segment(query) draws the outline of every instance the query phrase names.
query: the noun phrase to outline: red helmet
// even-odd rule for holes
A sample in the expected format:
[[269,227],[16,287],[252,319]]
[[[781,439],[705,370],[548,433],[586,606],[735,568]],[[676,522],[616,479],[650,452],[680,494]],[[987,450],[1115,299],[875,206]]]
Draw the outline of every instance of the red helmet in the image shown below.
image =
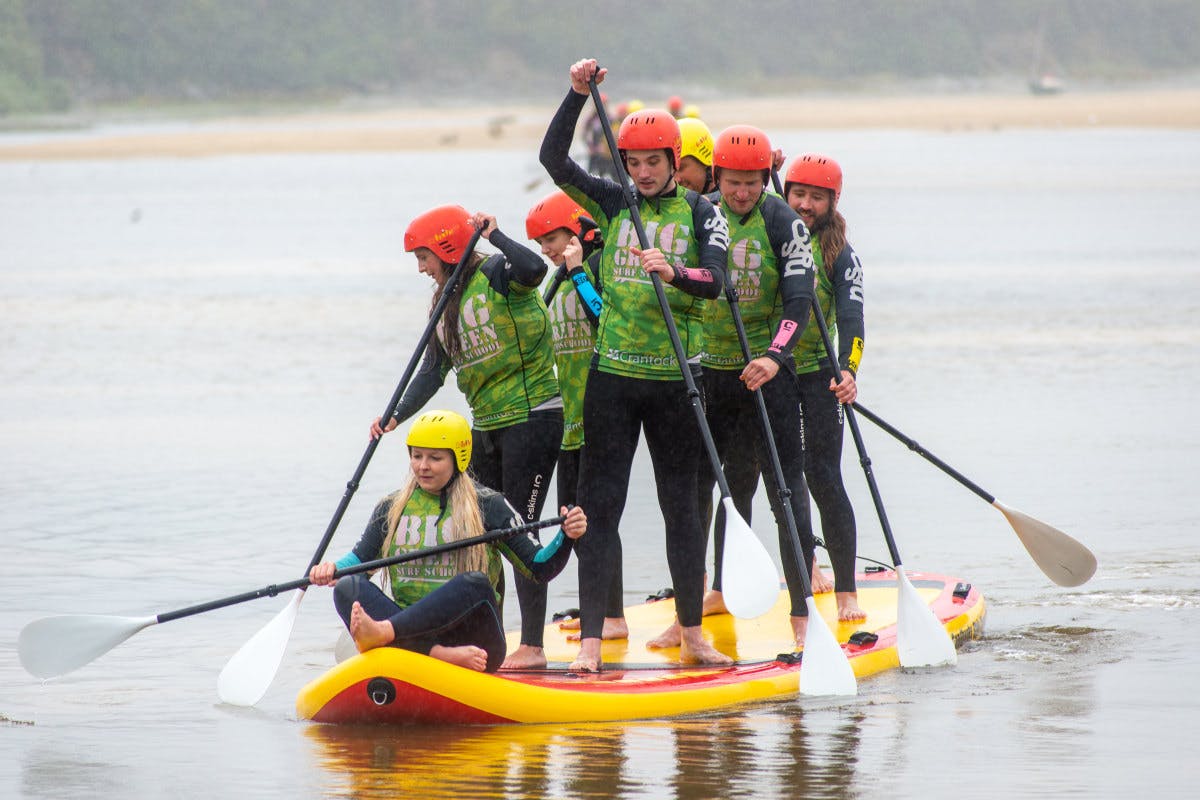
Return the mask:
[[580,216],[586,214],[582,207],[561,190],[557,190],[539,201],[529,212],[526,219],[527,237],[535,240],[559,228],[566,228],[578,236],[581,232]]
[[748,125],[735,125],[724,130],[716,138],[713,151],[713,167],[748,171],[767,170],[771,169],[773,158],[770,143],[765,133],[759,129]]
[[404,236],[404,248],[407,253],[422,247],[430,249],[445,263],[456,263],[461,259],[474,231],[473,227],[470,223],[470,214],[464,207],[456,205],[447,205],[437,207],[414,218],[406,230]]
[[785,184],[798,183],[829,189],[834,193],[834,200],[837,200],[841,193],[843,180],[842,171],[838,163],[831,158],[820,154],[808,153],[796,158],[787,170]]
[[673,95],[668,98],[667,105],[669,110],[674,114],[680,112],[683,107],[683,101],[681,97],[677,95]]
[[638,150],[651,150],[668,149],[673,155],[673,167],[677,167],[681,156],[682,141],[678,124],[674,117],[663,109],[644,109],[628,115],[621,124],[617,138],[617,146],[619,151]]

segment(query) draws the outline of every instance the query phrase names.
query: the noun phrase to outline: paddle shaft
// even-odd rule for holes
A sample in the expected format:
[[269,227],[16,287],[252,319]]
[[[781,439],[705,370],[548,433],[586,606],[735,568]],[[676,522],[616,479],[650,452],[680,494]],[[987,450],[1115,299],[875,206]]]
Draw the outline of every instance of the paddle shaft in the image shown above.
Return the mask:
[[[852,404],[843,404],[846,420],[851,431],[860,460],[894,566],[898,571],[902,564],[899,553],[873,472],[870,459],[865,448]],[[813,314],[818,326],[830,364],[831,373],[836,384],[841,382],[841,372],[837,356],[818,300],[814,297],[812,304]]]
[[903,433],[871,411],[856,401],[853,405],[854,409],[905,445],[910,450],[920,455],[991,505],[996,501],[995,497],[937,457],[928,451],[920,444]]
[[[381,425],[385,425],[397,408],[410,381],[432,337],[446,306],[452,298],[458,280],[482,233],[482,228],[474,232],[465,249],[462,257],[447,278],[438,302],[430,313],[429,319],[406,368],[381,418]],[[382,436],[371,439],[346,487],[345,491],[309,564],[309,571],[321,561],[342,519],[381,440]]]
[[[687,356],[682,344],[661,279],[657,273],[650,273],[651,279],[692,407],[694,411],[708,457],[711,463],[722,498],[730,497],[731,493],[708,425],[699,391],[689,368]],[[589,88],[610,152],[619,183],[642,249],[650,249],[650,244],[639,212],[637,198],[619,155],[616,141],[595,78],[590,78]]]
[[[761,429],[775,478],[778,499],[783,511],[785,523],[793,547],[804,597],[812,596],[811,581],[806,567],[794,512],[791,504],[792,490],[787,486],[766,405],[760,389],[755,389],[753,393]],[[730,308],[732,318],[744,359],[749,364],[753,357],[740,313],[739,302],[736,289],[727,282],[725,291]],[[777,376],[776,379],[786,379],[790,376]]]
[[[334,574],[335,578],[372,571],[380,568],[422,559],[435,555],[516,535],[563,523],[564,517],[545,519],[510,528],[490,531],[475,537],[471,537],[385,558],[365,562],[338,570]],[[271,597],[295,589],[304,589],[312,584],[308,576],[288,582],[269,585],[259,589],[157,615],[155,622],[163,623],[265,597]]]

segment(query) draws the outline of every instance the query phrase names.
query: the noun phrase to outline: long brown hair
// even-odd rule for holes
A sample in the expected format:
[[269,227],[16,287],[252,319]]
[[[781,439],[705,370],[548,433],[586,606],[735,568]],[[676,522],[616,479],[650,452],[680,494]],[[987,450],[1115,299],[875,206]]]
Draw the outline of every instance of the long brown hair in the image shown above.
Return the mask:
[[[483,534],[485,529],[477,492],[472,478],[462,473],[458,473],[442,491],[448,494],[446,503],[450,516],[450,525],[447,533],[449,541],[458,541]],[[390,503],[386,523],[387,534],[381,549],[381,557],[387,557],[406,507],[418,485],[415,476],[411,476],[405,487],[389,496]],[[470,571],[487,572],[488,553],[486,543],[456,550],[453,556],[456,574]],[[384,570],[385,581],[389,572]]]
[[830,189],[824,189],[831,194],[830,210],[822,217],[817,220],[811,233],[818,239],[823,259],[823,266],[827,275],[832,279],[834,265],[847,243],[847,222],[836,206],[837,198]]
[[[439,326],[443,345],[448,355],[453,359],[461,352],[461,343],[459,329],[459,319],[461,311],[461,300],[464,288],[484,261],[484,255],[474,252],[463,268],[462,273],[456,281],[453,297],[444,310]],[[431,302],[430,313],[440,300],[444,290],[444,284],[436,288]],[[447,275],[451,274],[457,265],[443,262]]]

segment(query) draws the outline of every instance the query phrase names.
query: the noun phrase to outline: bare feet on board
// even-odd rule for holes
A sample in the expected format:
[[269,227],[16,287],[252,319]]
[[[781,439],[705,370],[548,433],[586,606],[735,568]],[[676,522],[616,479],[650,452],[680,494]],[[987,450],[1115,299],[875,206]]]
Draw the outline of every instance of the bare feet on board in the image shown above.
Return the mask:
[[[601,640],[610,640],[627,639],[629,634],[628,625],[624,617],[606,617],[603,624]],[[578,631],[580,627],[578,619],[565,621],[559,625],[560,630],[569,630]],[[581,635],[577,633],[567,634],[567,641],[577,642],[581,640]]]
[[795,647],[798,651],[803,649],[807,630],[808,620],[808,616],[791,616],[790,619],[794,637]]
[[395,638],[394,629],[390,620],[375,620],[368,615],[357,600],[352,607],[349,630],[357,648],[360,653],[379,647],[391,644]]
[[826,576],[814,560],[812,569],[811,582],[812,591],[814,595],[819,594],[826,593],[834,590],[834,584],[832,580]]
[[501,665],[501,669],[520,669],[541,668],[547,666],[547,659],[543,648],[522,644],[518,648],[506,657]]
[[688,627],[681,627],[680,659],[681,663],[713,665],[728,665],[733,663],[733,659],[719,651],[703,638],[703,633],[700,625]]
[[838,612],[838,620],[844,622],[861,621],[867,619],[867,613],[858,605],[856,592],[837,592],[836,597]]
[[664,632],[653,638],[647,641],[646,648],[655,649],[661,649],[681,646],[681,628],[677,617]]
[[485,670],[487,663],[487,652],[481,648],[473,645],[451,646],[434,645],[431,649],[429,655],[434,658],[469,669],[481,672]]
[[728,610],[724,602],[722,590],[712,589],[705,593],[703,601],[702,614],[706,616],[715,614],[728,613]]
[[579,654],[569,667],[571,672],[587,672],[596,673],[600,671],[601,661],[601,638],[588,638],[582,640]]

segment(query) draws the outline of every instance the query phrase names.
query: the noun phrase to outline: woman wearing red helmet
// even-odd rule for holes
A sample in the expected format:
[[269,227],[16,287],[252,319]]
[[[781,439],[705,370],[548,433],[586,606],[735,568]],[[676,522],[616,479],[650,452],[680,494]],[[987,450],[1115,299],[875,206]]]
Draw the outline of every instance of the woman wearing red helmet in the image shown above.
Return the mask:
[[585,398],[584,417],[587,445],[582,451],[579,503],[590,510],[592,534],[580,552],[581,651],[573,666],[580,670],[599,670],[603,621],[614,562],[614,547],[638,439],[645,432],[665,522],[667,553],[682,630],[681,659],[691,662],[728,663],[730,659],[704,640],[701,631],[705,539],[696,504],[696,471],[702,451],[701,434],[650,275],[659,274],[690,365],[703,350],[703,321],[711,300],[721,291],[727,244],[727,227],[722,216],[705,197],[677,186],[673,174],[680,157],[679,125],[666,110],[646,109],[630,114],[621,124],[616,146],[636,189],[636,198],[652,248],[641,250],[621,184],[587,173],[569,157],[574,127],[590,93],[589,81],[603,81],[605,73],[589,58],[570,68],[571,88],[548,128],[539,157],[553,180],[599,224],[605,236],[599,272],[605,294]]
[[[556,369],[563,400],[564,432],[557,467],[558,502],[561,507],[577,503],[579,466],[584,443],[583,408],[588,371],[594,349],[602,302],[600,296],[599,269],[602,240],[595,224],[577,203],[559,189],[532,207],[526,219],[527,235],[539,244],[543,254],[557,267],[546,300],[554,333]],[[603,629],[603,639],[618,639],[628,637],[628,627],[624,617],[623,576],[618,540]],[[562,623],[559,628],[578,631],[579,624],[576,618]]]
[[[454,288],[455,298],[448,305],[420,368],[384,429],[376,419],[371,429],[375,437],[418,412],[436,393],[452,369],[471,409],[474,446],[473,476],[483,484],[502,493],[529,522],[540,517],[562,436],[562,403],[555,374],[550,321],[538,290],[547,268],[538,255],[498,230],[493,216],[481,213],[472,215],[460,206],[440,206],[415,218],[404,233],[404,249],[415,254],[419,271],[433,279],[437,287],[433,299],[435,306],[449,277],[477,228],[501,253],[494,256],[472,254]],[[522,616],[522,644],[505,661],[506,668],[545,666],[543,643],[546,607],[546,587],[516,575],[515,583]]]
[[[713,169],[718,191],[717,201],[730,226],[726,279],[735,292],[752,359],[746,363],[728,301],[720,299],[706,322],[705,349],[702,359],[706,412],[736,508],[748,520],[761,464],[778,528],[780,554],[791,599],[791,620],[796,644],[803,647],[808,613],[799,564],[811,564],[814,550],[805,485],[799,397],[795,385],[792,352],[807,321],[813,297],[814,268],[808,232],[795,211],[782,198],[765,192],[774,157],[766,133],[749,125],[737,125],[720,132],[713,145]],[[752,391],[758,389],[763,396],[802,545],[802,560],[798,559],[783,508]],[[713,591],[706,599],[705,611],[724,611],[720,595],[724,529],[718,517]],[[715,476],[708,461],[700,461],[699,502],[706,519],[711,512]],[[673,645],[673,629],[658,640],[664,647]]]
[[[842,170],[836,161],[824,155],[810,153],[797,157],[786,171],[785,197],[807,225],[813,237],[813,252],[818,274],[816,292],[832,335],[836,331],[841,381],[828,378],[829,362],[815,319],[809,323],[794,351],[804,420],[805,468],[809,489],[820,512],[823,536],[834,572],[834,584],[840,621],[864,620],[867,614],[858,606],[855,581],[856,533],[854,514],[841,477],[843,418],[842,404],[854,402],[857,392],[856,379],[865,339],[862,263],[846,239],[846,220],[836,208],[842,188]],[[828,579],[814,571],[814,590],[830,590]]]

